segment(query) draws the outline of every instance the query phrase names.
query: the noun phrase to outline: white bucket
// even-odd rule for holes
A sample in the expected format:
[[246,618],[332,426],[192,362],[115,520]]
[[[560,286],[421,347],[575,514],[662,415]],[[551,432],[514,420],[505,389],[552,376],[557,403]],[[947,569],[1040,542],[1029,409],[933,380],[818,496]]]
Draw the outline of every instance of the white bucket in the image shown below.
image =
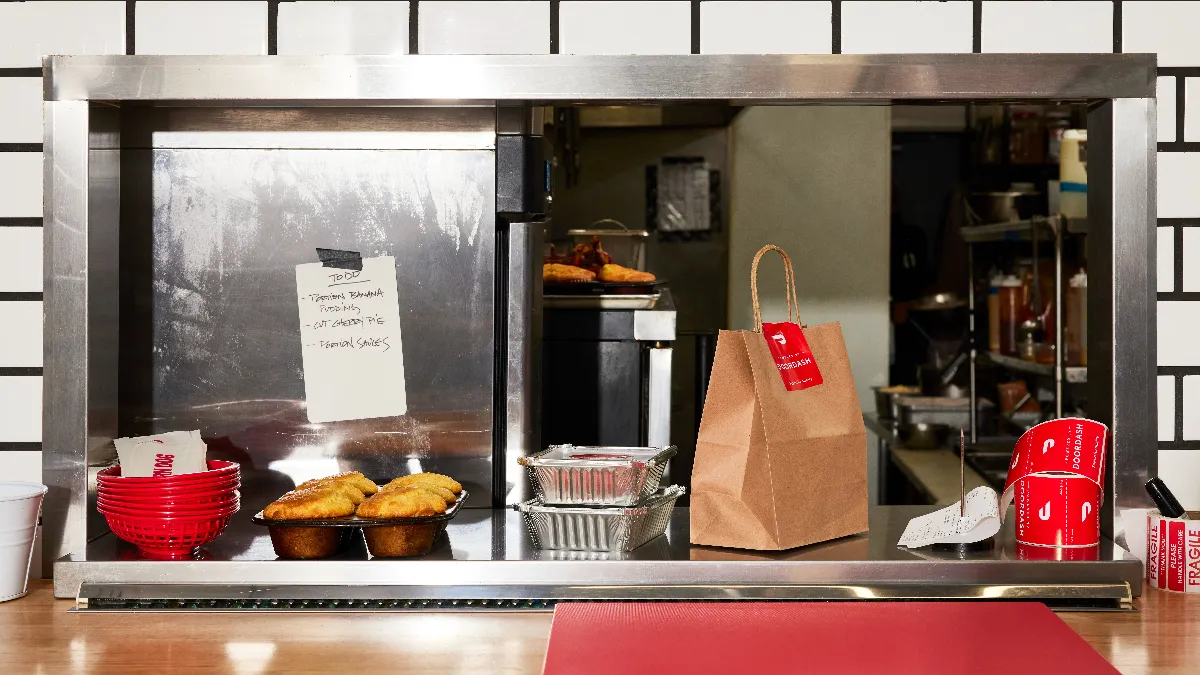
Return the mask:
[[42,501],[47,489],[45,485],[25,482],[0,482],[0,602],[25,596],[34,542]]

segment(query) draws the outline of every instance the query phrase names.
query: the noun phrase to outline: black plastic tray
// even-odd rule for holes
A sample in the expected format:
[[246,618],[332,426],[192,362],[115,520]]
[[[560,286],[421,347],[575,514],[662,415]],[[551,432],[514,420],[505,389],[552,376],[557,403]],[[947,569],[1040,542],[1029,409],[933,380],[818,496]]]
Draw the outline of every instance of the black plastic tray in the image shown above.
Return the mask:
[[256,525],[272,527],[331,527],[356,528],[382,526],[413,525],[433,523],[444,523],[453,518],[461,508],[468,495],[468,491],[464,490],[458,496],[457,500],[445,513],[432,516],[427,516],[404,518],[370,518],[354,515],[334,518],[303,520],[277,520],[265,518],[261,510],[250,519]]

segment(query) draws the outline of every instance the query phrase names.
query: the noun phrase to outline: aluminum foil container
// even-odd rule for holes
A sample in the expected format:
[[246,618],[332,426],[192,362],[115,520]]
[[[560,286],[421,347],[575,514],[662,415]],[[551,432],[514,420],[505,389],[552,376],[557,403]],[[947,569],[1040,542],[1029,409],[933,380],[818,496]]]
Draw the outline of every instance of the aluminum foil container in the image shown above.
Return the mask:
[[664,534],[670,519],[674,503],[686,490],[680,486],[669,486],[652,495],[641,506],[627,507],[563,507],[546,505],[539,499],[530,500],[518,506],[536,548],[582,551],[629,552]]
[[596,505],[630,506],[638,504],[658,489],[668,459],[677,452],[676,446],[658,447],[636,447],[559,445],[537,454],[519,458],[518,463],[527,467],[536,493],[547,505]]

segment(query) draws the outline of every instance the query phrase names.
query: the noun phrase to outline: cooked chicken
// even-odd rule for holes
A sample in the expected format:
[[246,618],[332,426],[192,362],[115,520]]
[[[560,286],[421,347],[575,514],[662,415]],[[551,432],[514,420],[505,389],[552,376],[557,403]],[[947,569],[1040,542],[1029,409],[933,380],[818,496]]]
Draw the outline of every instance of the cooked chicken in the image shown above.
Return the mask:
[[598,279],[602,282],[653,282],[657,278],[652,273],[639,271],[614,264],[605,264],[600,270],[598,274]]
[[274,520],[307,520],[348,516],[355,512],[355,504],[345,492],[332,487],[314,487],[306,489],[289,492],[267,506],[263,511],[264,518]]
[[596,273],[571,265],[549,263],[543,265],[543,278],[544,282],[556,283],[565,283],[594,281],[596,277]]
[[580,245],[576,246],[572,253],[572,265],[592,271],[597,271],[603,266],[612,262],[612,257],[602,249],[600,239],[597,235],[593,237],[591,246],[585,245]]

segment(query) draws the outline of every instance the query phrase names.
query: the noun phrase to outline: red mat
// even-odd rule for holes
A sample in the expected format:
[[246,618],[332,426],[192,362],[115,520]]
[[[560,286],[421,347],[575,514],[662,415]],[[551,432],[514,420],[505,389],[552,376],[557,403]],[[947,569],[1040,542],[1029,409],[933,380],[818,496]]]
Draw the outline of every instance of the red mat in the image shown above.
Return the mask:
[[764,673],[962,673],[1008,675],[1015,673],[1106,674],[1118,672],[1045,606],[1037,603],[815,602],[804,603],[712,602],[704,603],[562,603],[556,606],[544,671],[544,675],[634,675]]

